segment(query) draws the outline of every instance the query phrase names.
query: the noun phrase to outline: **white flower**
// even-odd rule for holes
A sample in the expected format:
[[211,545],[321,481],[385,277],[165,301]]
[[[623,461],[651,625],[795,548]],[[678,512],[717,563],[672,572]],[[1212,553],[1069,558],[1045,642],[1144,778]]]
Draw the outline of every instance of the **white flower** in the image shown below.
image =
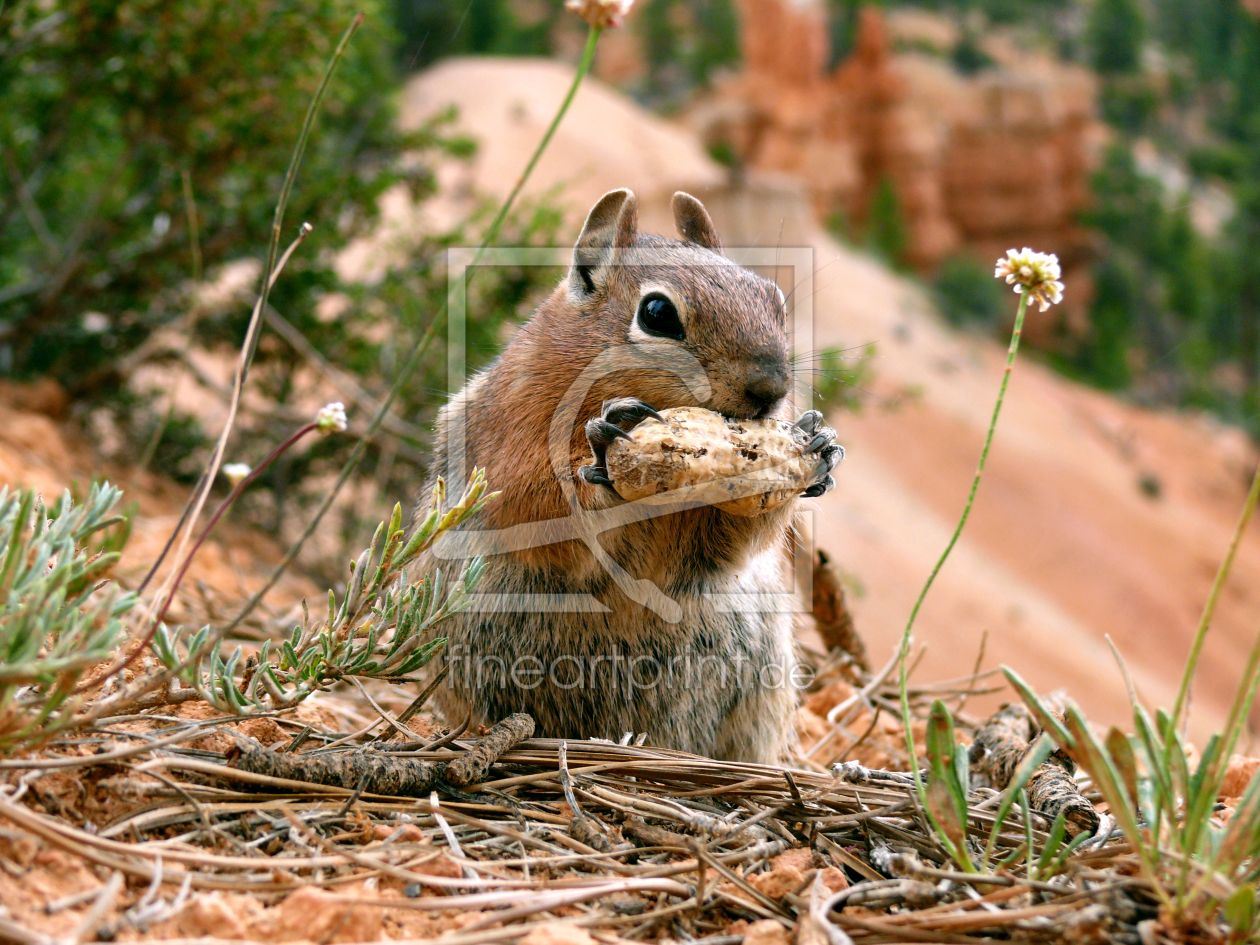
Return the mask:
[[633,5],[634,0],[566,0],[565,7],[579,16],[593,27],[600,29],[619,27]]
[[83,314],[81,320],[81,324],[84,331],[93,334],[99,334],[107,331],[110,327],[111,322],[108,316],[102,313],[94,311],[90,311]]
[[1031,300],[1039,304],[1041,311],[1046,311],[1051,305],[1061,302],[1064,285],[1060,280],[1061,274],[1059,262],[1055,254],[1037,253],[1026,247],[1019,251],[1009,249],[1006,257],[998,259],[995,270],[995,278],[1004,279],[1006,283],[1014,286],[1014,290],[1018,295],[1028,290]]
[[241,463],[231,463],[223,466],[221,471],[232,487],[234,488],[251,473],[251,469],[247,464]]
[[317,414],[314,422],[321,433],[327,434],[344,432],[347,428],[347,418],[343,402],[331,402],[323,407]]

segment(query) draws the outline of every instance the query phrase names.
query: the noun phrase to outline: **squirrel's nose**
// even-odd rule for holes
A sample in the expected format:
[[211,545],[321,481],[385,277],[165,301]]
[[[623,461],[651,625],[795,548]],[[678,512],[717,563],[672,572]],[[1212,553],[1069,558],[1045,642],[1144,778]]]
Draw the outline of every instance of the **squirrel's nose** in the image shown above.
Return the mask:
[[789,376],[787,366],[783,358],[776,354],[763,354],[754,357],[748,365],[745,388],[748,398],[760,404],[763,411],[771,407],[787,395],[789,388]]

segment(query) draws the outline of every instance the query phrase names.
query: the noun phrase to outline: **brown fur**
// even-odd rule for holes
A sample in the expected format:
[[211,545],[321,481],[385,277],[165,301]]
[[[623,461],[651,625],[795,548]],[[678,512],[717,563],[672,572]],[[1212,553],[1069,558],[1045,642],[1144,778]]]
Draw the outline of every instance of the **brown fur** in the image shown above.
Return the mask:
[[[647,733],[650,743],[731,759],[773,762],[785,747],[796,693],[786,679],[792,665],[789,615],[718,612],[706,594],[778,592],[777,560],[796,503],[759,517],[740,518],[706,506],[621,525],[599,533],[599,548],[629,575],[620,585],[589,545],[565,532],[575,513],[613,511],[624,504],[609,487],[586,482],[575,471],[592,457],[583,428],[609,398],[634,397],[654,407],[701,406],[738,418],[777,412],[784,404],[760,401],[750,393],[758,377],[788,385],[785,301],[776,286],[724,258],[716,230],[698,200],[675,194],[674,211],[682,242],[638,233],[635,195],[615,190],[594,206],[576,245],[571,272],[493,363],[452,400],[439,419],[435,471],[449,478],[481,465],[500,496],[468,527],[529,536],[550,519],[558,541],[489,554],[478,594],[592,595],[603,612],[464,612],[442,624],[450,641],[442,656],[453,668],[436,697],[448,719],[493,722],[519,710],[533,715],[540,736],[620,739],[625,733]],[[682,342],[647,338],[635,322],[641,295],[653,288],[675,300],[687,334]],[[675,623],[626,595],[634,581],[652,582],[676,603]],[[458,561],[422,559],[412,577],[456,572]],[[511,673],[523,658],[530,668],[536,657],[549,679]],[[611,356],[620,363],[585,382],[583,372]],[[650,686],[651,668],[673,667],[674,676]],[[465,464],[452,463],[461,429]]]

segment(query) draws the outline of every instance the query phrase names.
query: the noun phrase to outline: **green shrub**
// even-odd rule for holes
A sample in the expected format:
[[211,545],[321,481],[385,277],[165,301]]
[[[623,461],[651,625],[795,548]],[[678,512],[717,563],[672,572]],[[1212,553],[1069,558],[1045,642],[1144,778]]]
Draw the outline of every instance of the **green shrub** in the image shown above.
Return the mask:
[[[341,389],[353,417],[368,414],[414,341],[428,328],[445,299],[444,251],[476,241],[476,230],[425,233],[406,249],[405,261],[373,286],[341,283],[332,265],[337,252],[376,221],[378,199],[388,186],[404,185],[417,203],[433,194],[433,162],[467,157],[476,145],[449,133],[450,114],[436,117],[415,134],[395,131],[396,39],[384,0],[243,0],[228,4],[197,0],[173,5],[152,0],[34,0],[0,6],[0,174],[22,187],[0,187],[0,372],[23,377],[55,375],[79,404],[107,405],[132,459],[149,457],[160,470],[187,481],[201,473],[210,445],[196,419],[175,412],[164,393],[144,393],[130,382],[138,366],[180,357],[154,334],[170,327],[189,344],[233,362],[245,331],[257,285],[213,310],[195,300],[191,280],[230,260],[265,258],[277,197],[306,113],[338,39],[360,10],[366,15],[328,87],[296,180],[280,239],[286,245],[304,220],[315,228],[270,292],[269,307],[305,340],[303,351],[266,329],[249,377],[254,406],[237,426],[230,459],[253,464],[290,429],[315,365],[310,352],[354,378],[367,397],[358,405]],[[408,423],[391,425],[371,444],[362,472],[375,477],[379,495],[410,496],[423,476],[427,422],[448,391],[442,334],[395,410]],[[285,455],[241,502],[239,512],[284,538],[291,511],[322,498],[312,483],[338,465],[343,445],[323,439]],[[472,367],[496,345],[498,332],[546,273],[492,269],[482,273],[470,308]],[[511,216],[500,240],[510,244],[549,242],[558,217],[541,203]],[[319,301],[335,290],[346,297],[337,317],[319,317]],[[360,518],[345,523],[348,536],[386,511],[355,506]]]
[[1231,182],[1237,180],[1245,167],[1247,156],[1241,148],[1228,144],[1213,144],[1192,149],[1187,155],[1187,163],[1192,173],[1201,179],[1214,177]]
[[714,72],[722,68],[735,66],[739,61],[739,24],[731,0],[653,0],[636,10],[632,23],[642,39],[642,46],[647,62],[647,75],[641,91],[648,100],[661,107],[669,109],[680,106],[694,87],[706,85]]
[[1160,96],[1142,76],[1123,75],[1114,77],[1104,82],[1100,94],[1099,106],[1103,117],[1109,124],[1130,136],[1138,136],[1149,132],[1160,106]]
[[530,6],[527,17],[524,4],[514,4],[504,0],[478,0],[474,3],[458,4],[445,0],[392,0],[394,21],[400,34],[399,63],[405,70],[423,67],[443,57],[457,55],[548,55],[552,50],[552,33],[563,13],[563,0],[547,0]]
[[950,59],[956,69],[964,75],[972,75],[995,65],[995,60],[981,49],[977,41],[977,35],[973,30],[967,29],[963,33],[960,39],[950,54]]
[[1094,0],[1090,8],[1087,26],[1087,35],[1091,53],[1091,63],[1095,70],[1104,75],[1129,74],[1139,71],[1141,64],[1141,53],[1146,31],[1145,17],[1137,0]]
[[1007,296],[1003,284],[993,278],[992,265],[987,267],[970,257],[954,257],[943,261],[932,285],[933,292],[938,307],[946,319],[954,325],[978,325],[988,328],[998,328],[1007,310]]
[[874,252],[891,265],[897,266],[904,262],[904,255],[908,245],[908,239],[897,193],[892,181],[887,178],[881,178],[876,188],[867,217],[865,228],[866,243]]
[[[108,577],[130,535],[129,519],[111,512],[122,493],[107,483],[93,483],[82,501],[76,503],[68,491],[57,504],[48,506],[30,490],[0,489],[0,753],[30,747],[91,724],[102,712],[100,701],[121,698],[106,680],[120,669],[120,646],[138,627],[137,594],[124,592]],[[442,480],[433,488],[427,512],[407,536],[401,506],[395,505],[389,521],[380,523],[369,547],[351,563],[349,581],[340,603],[330,589],[328,614],[312,620],[303,601],[303,619],[283,641],[266,640],[258,653],[246,660],[240,648],[224,657],[219,637],[209,625],[191,633],[160,625],[155,635],[155,651],[166,667],[183,685],[225,712],[247,714],[295,705],[313,692],[347,677],[403,679],[428,663],[445,641],[437,635],[444,619],[466,607],[482,570],[480,559],[467,560],[454,581],[443,586],[440,576],[412,584],[401,578],[405,567],[442,535],[494,500],[481,470],[475,470],[457,500],[449,504]],[[113,708],[130,709],[134,701]]]
[[0,10],[0,147],[9,186],[0,190],[0,343],[11,371],[20,376],[53,373],[77,396],[117,384],[116,363],[176,314],[164,293],[224,259],[262,255],[269,237],[278,188],[309,103],[337,39],[361,9],[366,17],[331,85],[289,209],[289,221],[315,224],[309,252],[295,261],[274,295],[277,308],[309,306],[315,293],[333,282],[326,263],[312,261],[374,216],[376,197],[399,176],[391,159],[401,146],[388,96],[380,94],[393,84],[393,38],[378,0],[319,0],[288,2],[189,0],[173,6],[160,0],[54,0],[10,3]]
[[136,603],[135,594],[123,594],[107,577],[130,533],[127,520],[111,513],[121,493],[106,483],[93,485],[84,501],[76,505],[67,491],[56,505],[48,506],[31,490],[11,491],[0,486],[0,750],[45,739],[70,725],[76,702],[71,698],[86,673],[109,658],[126,634],[125,619]]
[[1128,353],[1132,339],[1134,314],[1141,306],[1141,298],[1133,268],[1124,266],[1113,256],[1102,259],[1095,271],[1095,295],[1091,312],[1091,332],[1076,356],[1074,366],[1091,382],[1104,389],[1124,389],[1131,381]]
[[873,378],[870,362],[879,356],[874,343],[845,348],[827,347],[806,355],[793,355],[793,370],[798,382],[808,385],[814,396],[814,405],[824,410],[839,409],[857,412],[861,409]]
[[1129,148],[1119,143],[1108,150],[1094,181],[1095,202],[1085,220],[1101,234],[1099,259],[1095,263],[1090,335],[1070,362],[1086,379],[1107,389],[1121,389],[1133,381],[1129,354],[1136,352],[1148,363],[1179,377],[1179,386],[1193,391],[1216,359],[1235,355],[1233,283],[1242,260],[1219,244],[1212,243],[1194,228],[1184,203],[1169,202],[1159,182],[1140,173]]
[[293,626],[286,640],[267,639],[257,654],[246,658],[240,647],[224,656],[221,635],[208,625],[191,634],[160,627],[154,638],[154,649],[164,665],[186,688],[223,712],[244,715],[291,707],[321,689],[348,678],[385,679],[394,682],[415,682],[409,675],[426,666],[447,641],[438,634],[443,621],[467,607],[484,568],[480,557],[465,561],[453,582],[444,585],[441,571],[412,584],[405,576],[406,568],[444,533],[459,526],[500,494],[489,493],[483,471],[475,468],[458,501],[449,504],[444,481],[438,478],[430,494],[427,510],[408,537],[404,529],[402,505],[395,504],[388,521],[378,524],[369,547],[350,563],[349,579],[339,604],[335,592],[329,590],[327,614],[313,621],[304,601],[301,622]]

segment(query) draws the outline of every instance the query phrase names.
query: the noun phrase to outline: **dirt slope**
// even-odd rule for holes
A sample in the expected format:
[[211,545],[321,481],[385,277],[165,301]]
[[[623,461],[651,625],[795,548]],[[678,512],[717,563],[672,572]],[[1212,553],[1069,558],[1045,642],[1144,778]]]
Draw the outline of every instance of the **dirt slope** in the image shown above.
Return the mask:
[[[82,493],[94,478],[103,478],[123,490],[118,510],[132,512],[132,533],[120,561],[110,573],[126,588],[137,587],[177,526],[190,490],[162,475],[143,469],[102,460],[100,444],[77,430],[66,418],[66,396],[52,380],[27,385],[0,380],[0,488],[31,488],[50,504],[59,500],[64,490]],[[263,586],[275,564],[283,557],[283,549],[259,531],[235,524],[229,512],[197,554],[170,612],[176,620],[214,620],[234,615],[241,603]],[[322,592],[309,580],[292,571],[285,573],[262,606],[264,612],[276,614],[294,611],[302,598],[318,601]],[[215,509],[222,495],[212,495],[208,508]],[[151,588],[156,589],[168,572],[164,568]]]
[[[1170,706],[1195,625],[1245,495],[1254,456],[1244,437],[1201,416],[1143,410],[1067,381],[1025,356],[1013,375],[997,438],[967,531],[924,608],[917,636],[930,647],[922,671],[930,676],[960,674],[975,658],[983,632],[989,631],[986,665],[1010,664],[1041,689],[1062,686],[1100,718],[1120,722],[1126,705],[1122,679],[1104,640],[1108,633],[1124,657],[1143,697]],[[916,292],[868,262],[818,244],[834,257],[815,299],[818,345],[878,342],[873,404],[860,414],[833,418],[849,451],[837,499],[818,503],[817,539],[863,580],[868,593],[855,604],[857,618],[876,649],[891,646],[930,567],[948,539],[969,488],[1006,358],[1000,345],[945,330]],[[1260,567],[1260,542],[1253,529],[1245,541],[1206,650],[1198,689],[1196,734],[1201,737],[1222,719],[1260,614],[1254,587]],[[1143,493],[1143,476],[1159,483],[1158,499]],[[896,410],[879,403],[900,398]]]
[[[632,185],[640,197],[648,225],[666,225],[669,198],[676,189],[699,190],[721,186],[725,176],[691,132],[645,112],[626,97],[594,80],[583,83],[565,118],[531,176],[526,195],[551,195],[579,217],[607,190]],[[574,79],[571,67],[543,59],[503,58],[456,58],[443,61],[407,83],[400,102],[400,123],[409,130],[452,104],[459,110],[457,126],[473,131],[479,150],[470,162],[447,165],[443,178],[445,199],[455,213],[465,213],[477,194],[505,196],[516,182]]]
[[[916,639],[929,647],[919,672],[934,679],[970,673],[987,630],[986,667],[1008,662],[1040,689],[1063,687],[1102,721],[1123,721],[1124,685],[1103,636],[1111,634],[1145,699],[1169,706],[1199,613],[1242,501],[1255,455],[1242,435],[1202,416],[1143,410],[1065,380],[1025,355],[1016,370],[985,480],[967,530],[921,612]],[[944,327],[917,287],[831,240],[814,226],[790,188],[760,184],[733,194],[687,133],[639,110],[627,99],[591,80],[583,88],[527,193],[540,194],[560,184],[576,219],[599,192],[627,185],[645,197],[648,224],[658,226],[665,197],[676,187],[694,190],[713,208],[728,245],[812,246],[817,260],[812,300],[816,346],[877,344],[871,399],[862,414],[831,417],[848,449],[835,492],[816,503],[815,540],[866,588],[853,607],[877,663],[890,654],[924,578],[949,537],[966,495],[1003,369],[1004,346]],[[458,192],[505,196],[568,84],[568,68],[547,62],[502,59],[452,61],[412,80],[403,96],[403,121],[413,123],[448,103],[460,105],[462,127],[483,143],[478,161],[459,172]],[[1221,721],[1260,614],[1260,538],[1253,531],[1245,541],[1208,645],[1195,698],[1195,733],[1200,738]],[[1144,475],[1159,486],[1158,499],[1139,486]]]

